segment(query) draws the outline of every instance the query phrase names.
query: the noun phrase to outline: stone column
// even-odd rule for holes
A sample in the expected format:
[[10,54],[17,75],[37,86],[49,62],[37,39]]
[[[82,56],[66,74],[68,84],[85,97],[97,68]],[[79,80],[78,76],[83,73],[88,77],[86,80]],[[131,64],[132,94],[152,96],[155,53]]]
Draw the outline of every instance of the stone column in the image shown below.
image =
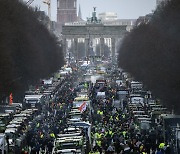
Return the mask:
[[76,38],[74,38],[74,52],[76,60],[78,60],[78,39]]
[[104,38],[100,38],[100,56],[103,56],[104,54]]
[[97,51],[98,53],[96,46],[97,48],[97,46],[99,43],[99,41],[97,37],[95,40],[95,54],[97,57]]
[[63,52],[65,58],[66,56],[66,51],[67,43],[66,38],[63,38],[62,47],[63,45]]
[[88,57],[89,55],[89,39],[87,38],[85,38],[85,57]]
[[111,48],[112,56],[112,60],[115,59],[115,47],[116,39],[115,38],[111,38]]

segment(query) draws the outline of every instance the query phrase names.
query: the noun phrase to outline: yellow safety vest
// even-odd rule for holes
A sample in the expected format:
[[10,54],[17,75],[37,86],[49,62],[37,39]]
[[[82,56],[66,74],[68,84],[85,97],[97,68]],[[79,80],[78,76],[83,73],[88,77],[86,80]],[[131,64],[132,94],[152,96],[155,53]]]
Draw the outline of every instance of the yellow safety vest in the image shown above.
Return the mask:
[[141,153],[144,147],[142,144],[139,148],[139,149]]
[[126,131],[124,131],[122,132],[124,137],[126,136]]
[[96,140],[98,137],[98,133],[94,133],[96,134],[94,136]]
[[55,138],[55,134],[53,133],[52,133],[49,135],[53,138]]
[[159,146],[160,149],[163,149],[165,147],[165,143],[160,143]]
[[114,133],[110,130],[109,129],[109,133],[111,137],[112,137]]
[[41,140],[44,136],[42,133],[40,136]]
[[111,115],[110,120],[113,120],[113,117]]
[[36,126],[37,128],[40,127],[40,123],[37,123]]
[[101,134],[98,134],[97,138],[98,137],[99,140],[101,138]]
[[96,141],[97,145],[100,146],[101,146],[101,141]]

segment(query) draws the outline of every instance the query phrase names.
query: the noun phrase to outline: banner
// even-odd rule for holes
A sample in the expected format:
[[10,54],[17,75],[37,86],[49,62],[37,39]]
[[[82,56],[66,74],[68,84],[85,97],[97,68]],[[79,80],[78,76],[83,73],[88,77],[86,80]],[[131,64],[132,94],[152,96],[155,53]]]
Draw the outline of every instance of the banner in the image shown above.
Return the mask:
[[86,102],[83,102],[78,109],[79,109],[81,113],[85,111],[86,109]]
[[13,101],[13,97],[12,93],[10,93],[9,100],[9,105],[12,105]]

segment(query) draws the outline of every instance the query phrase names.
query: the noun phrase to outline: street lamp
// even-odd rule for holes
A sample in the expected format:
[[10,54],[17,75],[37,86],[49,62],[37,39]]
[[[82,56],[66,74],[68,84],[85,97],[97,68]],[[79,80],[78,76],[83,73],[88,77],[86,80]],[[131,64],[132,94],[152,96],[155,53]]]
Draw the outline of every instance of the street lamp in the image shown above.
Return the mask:
[[51,19],[51,0],[44,0],[43,3],[48,5],[48,12],[49,22],[49,26],[48,24],[49,30],[50,30],[51,25],[50,27]]
[[51,0],[44,0],[43,3],[48,5],[48,16],[51,21]]

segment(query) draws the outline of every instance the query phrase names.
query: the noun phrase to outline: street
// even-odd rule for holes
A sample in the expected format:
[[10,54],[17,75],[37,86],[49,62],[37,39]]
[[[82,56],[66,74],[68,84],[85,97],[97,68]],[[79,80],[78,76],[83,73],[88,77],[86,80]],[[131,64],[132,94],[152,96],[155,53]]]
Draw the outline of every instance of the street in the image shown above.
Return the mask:
[[26,92],[23,108],[16,110],[12,115],[11,120],[7,126],[5,131],[7,144],[9,153],[19,153],[23,152],[32,153],[85,153],[85,154],[92,153],[120,153],[124,154],[129,153],[145,153],[152,154],[158,151],[165,151],[167,154],[172,152],[169,151],[174,149],[176,143],[174,140],[175,136],[172,135],[165,139],[168,133],[174,133],[170,130],[164,130],[165,124],[163,120],[163,115],[172,114],[167,109],[158,103],[157,99],[154,98],[150,91],[143,89],[143,83],[132,81],[132,77],[125,72],[115,67],[110,63],[98,63],[92,62],[85,69],[80,66],[74,68],[68,67],[66,74],[60,73],[66,69],[58,72],[62,76],[51,78],[52,82],[45,80],[43,84],[39,85],[40,89],[30,90]]

